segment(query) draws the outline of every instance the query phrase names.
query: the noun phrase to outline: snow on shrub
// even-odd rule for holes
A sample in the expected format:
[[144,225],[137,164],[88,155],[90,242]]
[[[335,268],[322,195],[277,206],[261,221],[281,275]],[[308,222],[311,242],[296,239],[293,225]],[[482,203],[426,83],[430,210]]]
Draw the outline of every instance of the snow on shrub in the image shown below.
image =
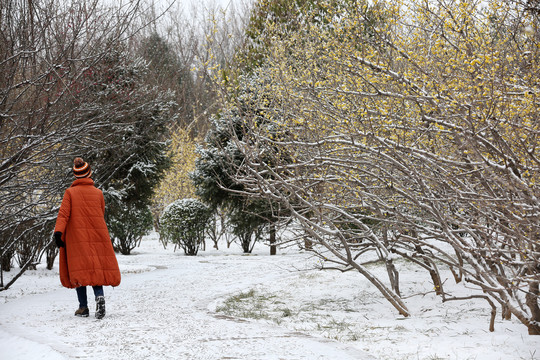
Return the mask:
[[134,248],[140,245],[142,237],[149,234],[153,227],[153,219],[151,211],[148,206],[138,206],[131,204],[126,204],[117,200],[116,202],[111,202],[109,207],[112,211],[109,212],[107,220],[110,233],[112,236],[114,249],[124,255],[129,255]]
[[206,228],[210,223],[210,218],[212,214],[210,208],[198,200],[189,198],[178,200],[168,205],[165,209],[160,219],[160,238],[165,247],[169,241],[183,248],[186,255],[196,255],[200,245],[204,240],[204,236]]

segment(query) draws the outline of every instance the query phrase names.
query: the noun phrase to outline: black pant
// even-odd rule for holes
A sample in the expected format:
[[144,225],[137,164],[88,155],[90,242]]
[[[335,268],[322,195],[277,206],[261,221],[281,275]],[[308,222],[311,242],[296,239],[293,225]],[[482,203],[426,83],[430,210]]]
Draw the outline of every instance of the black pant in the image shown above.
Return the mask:
[[[76,288],[80,308],[84,307],[88,307],[87,292],[86,286],[82,286]],[[95,297],[102,296],[104,296],[104,293],[103,286],[92,286],[94,293]]]

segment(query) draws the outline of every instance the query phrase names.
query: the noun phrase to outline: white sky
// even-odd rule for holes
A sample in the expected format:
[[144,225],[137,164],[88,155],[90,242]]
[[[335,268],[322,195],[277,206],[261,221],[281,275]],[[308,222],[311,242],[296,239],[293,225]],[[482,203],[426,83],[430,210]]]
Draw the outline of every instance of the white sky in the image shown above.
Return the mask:
[[225,10],[227,17],[232,13],[245,14],[247,11],[257,0],[143,0],[149,4],[154,3],[156,15],[169,9],[168,14],[165,14],[161,20],[158,20],[158,23],[165,24],[169,21],[167,19],[171,14],[174,18],[179,16],[187,20],[193,24],[200,22],[206,22],[209,14],[213,13],[220,17],[224,15],[223,10]]
[[[204,6],[204,8],[211,9],[219,7],[223,9],[230,9],[231,7],[242,8],[246,3],[249,4],[254,2],[257,0],[175,0],[153,0],[158,8],[164,9],[173,4],[173,7],[179,7],[184,10],[188,10],[194,7]],[[147,0],[148,2],[153,1],[151,0]]]

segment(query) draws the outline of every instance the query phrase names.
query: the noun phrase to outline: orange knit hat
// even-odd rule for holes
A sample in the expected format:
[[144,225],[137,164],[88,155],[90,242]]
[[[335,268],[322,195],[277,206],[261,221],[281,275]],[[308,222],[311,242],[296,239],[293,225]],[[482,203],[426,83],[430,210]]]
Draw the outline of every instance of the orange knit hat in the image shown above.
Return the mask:
[[73,172],[75,177],[79,179],[80,178],[84,178],[89,177],[92,175],[92,171],[89,164],[85,162],[82,158],[78,157],[74,159],[74,161]]

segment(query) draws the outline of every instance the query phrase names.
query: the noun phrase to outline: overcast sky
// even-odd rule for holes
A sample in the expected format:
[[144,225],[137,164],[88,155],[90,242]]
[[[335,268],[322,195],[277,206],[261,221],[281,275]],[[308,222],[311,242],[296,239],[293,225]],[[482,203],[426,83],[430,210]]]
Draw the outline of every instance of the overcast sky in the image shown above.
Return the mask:
[[249,4],[254,2],[257,0],[154,0],[157,7],[158,5],[161,9],[166,8],[172,4],[176,7],[178,6],[185,10],[188,10],[194,6],[198,6],[203,3],[205,7],[210,8],[220,7],[224,9],[230,8],[232,6],[240,8],[247,3]]

